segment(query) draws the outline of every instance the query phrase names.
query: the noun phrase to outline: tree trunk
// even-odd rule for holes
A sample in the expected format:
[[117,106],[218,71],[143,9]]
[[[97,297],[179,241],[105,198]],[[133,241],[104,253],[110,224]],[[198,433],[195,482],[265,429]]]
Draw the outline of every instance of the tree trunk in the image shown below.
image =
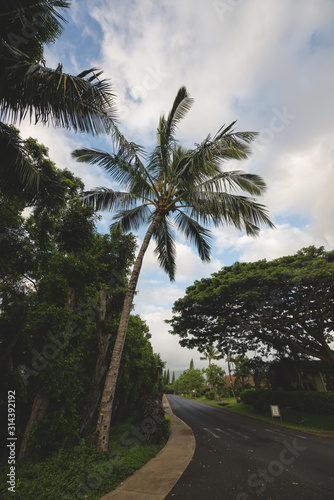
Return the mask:
[[228,367],[229,377],[230,381],[231,389],[233,396],[236,400],[237,402],[239,401],[235,394],[234,389],[232,375],[231,377],[230,360],[228,353],[227,355],[227,359]]
[[133,269],[125,297],[117,335],[108,372],[106,378],[98,419],[96,431],[97,431],[98,439],[97,448],[104,452],[107,452],[108,446],[111,417],[114,397],[121,359],[126,336],[127,328],[135,291],[137,284],[144,256],[149,244],[151,238],[155,229],[164,215],[158,213],[152,222],[148,229],[137,257]]
[[45,413],[48,407],[49,399],[39,394],[36,394],[32,407],[31,414],[25,430],[18,458],[21,459],[28,458],[30,449],[29,451],[28,441],[32,430],[35,425],[41,418]]
[[97,333],[98,351],[94,373],[92,379],[90,390],[81,428],[81,433],[86,426],[92,421],[99,401],[101,391],[100,386],[103,377],[107,369],[107,356],[111,335],[103,332],[102,325],[102,321],[104,321],[106,313],[106,306],[107,290],[103,290],[100,299],[100,316],[97,328]]

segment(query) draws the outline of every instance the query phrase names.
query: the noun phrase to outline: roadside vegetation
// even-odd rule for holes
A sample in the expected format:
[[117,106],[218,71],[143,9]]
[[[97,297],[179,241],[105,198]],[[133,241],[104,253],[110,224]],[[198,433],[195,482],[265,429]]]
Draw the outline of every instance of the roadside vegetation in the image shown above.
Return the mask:
[[[334,434],[334,391],[321,392],[315,391],[292,390],[290,377],[294,377],[295,365],[289,358],[265,363],[255,359],[251,360],[244,356],[239,355],[234,358],[230,357],[231,375],[227,376],[224,370],[210,361],[209,368],[200,370],[195,368],[192,360],[189,368],[182,373],[173,383],[165,386],[166,392],[177,394],[181,396],[254,418],[280,425],[310,432],[325,432]],[[278,417],[272,417],[270,406],[278,404],[282,420]],[[252,387],[255,380],[258,388]],[[232,386],[228,385],[228,381],[233,381]],[[220,359],[217,354],[216,359]]]
[[33,500],[37,499],[50,500],[59,499],[66,500],[82,498],[97,500],[114,489],[126,478],[152,458],[160,451],[168,437],[168,427],[167,422],[163,425],[164,435],[162,442],[156,443],[158,437],[148,432],[144,433],[142,429],[142,420],[138,412],[133,412],[130,416],[112,427],[110,439],[110,447],[113,451],[105,455],[94,448],[84,438],[73,448],[62,447],[42,461],[32,457],[18,463],[17,468],[18,481],[15,493],[8,492],[6,482],[7,466],[0,466],[0,495],[2,499],[24,500]]
[[[327,416],[288,409],[280,408],[280,413],[282,418],[282,422],[276,416],[273,420],[269,407],[261,412],[257,412],[252,406],[241,402],[239,404],[235,398],[223,398],[219,401],[210,401],[204,396],[191,399],[209,404],[230,411],[279,425],[308,432],[320,432],[333,433],[334,438],[334,420],[333,416]],[[189,396],[184,396],[189,398]]]

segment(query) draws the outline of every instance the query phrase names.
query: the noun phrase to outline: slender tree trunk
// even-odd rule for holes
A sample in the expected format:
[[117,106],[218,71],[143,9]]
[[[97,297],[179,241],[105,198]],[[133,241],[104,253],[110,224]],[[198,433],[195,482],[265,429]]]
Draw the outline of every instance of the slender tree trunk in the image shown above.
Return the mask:
[[30,417],[26,427],[21,446],[18,458],[23,459],[29,456],[29,452],[28,441],[32,430],[35,425],[41,418],[45,413],[48,407],[49,399],[44,396],[37,394],[34,399],[33,403]]
[[230,361],[229,354],[227,354],[227,359],[228,367],[229,377],[230,381],[231,389],[233,396],[236,400],[238,403],[238,399],[235,394],[234,389],[233,381],[231,373],[230,365]]
[[100,315],[97,327],[97,334],[98,352],[96,362],[89,393],[88,400],[82,422],[81,431],[82,432],[86,426],[92,421],[98,404],[101,392],[101,388],[100,387],[102,379],[108,367],[107,360],[107,356],[111,335],[103,332],[102,323],[104,321],[106,314],[106,306],[107,290],[102,290],[100,298]]
[[137,284],[144,256],[149,244],[151,238],[155,229],[164,216],[158,213],[152,222],[148,229],[137,257],[133,269],[125,297],[117,335],[108,372],[106,378],[98,419],[96,431],[97,431],[98,439],[97,448],[104,452],[107,452],[108,446],[111,417],[114,397],[121,359],[126,336],[127,328],[135,291]]

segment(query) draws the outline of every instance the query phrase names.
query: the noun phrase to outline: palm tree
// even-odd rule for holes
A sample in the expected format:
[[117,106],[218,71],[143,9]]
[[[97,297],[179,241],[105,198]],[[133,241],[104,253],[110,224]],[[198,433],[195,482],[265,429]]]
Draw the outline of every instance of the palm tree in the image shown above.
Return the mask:
[[96,134],[102,131],[111,130],[116,136],[114,98],[109,81],[99,79],[101,73],[94,68],[81,72],[77,77],[63,72],[61,64],[55,69],[45,67],[43,59],[43,44],[53,42],[62,32],[61,21],[65,21],[57,9],[69,7],[69,2],[62,0],[12,0],[0,2],[0,146],[3,154],[0,163],[0,182],[3,193],[10,195],[10,185],[6,179],[9,168],[17,185],[22,185],[24,190],[34,196],[38,190],[39,178],[38,174],[32,166],[22,144],[17,135],[10,127],[6,126],[4,122],[18,123],[27,116],[34,123],[40,122],[78,131]]
[[200,357],[200,360],[208,360],[209,366],[210,367],[212,359],[213,360],[218,360],[222,358],[222,356],[220,352],[213,346],[206,346],[203,357]]
[[97,424],[98,446],[102,451],[107,451],[113,401],[128,321],[135,291],[144,256],[152,237],[156,240],[155,252],[159,262],[171,280],[175,280],[175,242],[173,228],[177,229],[194,243],[202,260],[208,262],[210,258],[210,230],[203,225],[217,227],[227,224],[246,230],[247,234],[256,235],[259,231],[258,225],[264,223],[274,227],[264,206],[257,203],[254,199],[232,193],[240,188],[253,195],[261,195],[265,189],[265,183],[259,176],[238,171],[224,172],[219,168],[223,160],[247,158],[250,143],[256,134],[248,132],[233,132],[233,124],[219,130],[213,138],[209,136],[200,144],[189,150],[183,149],[176,140],[175,133],[178,123],[188,113],[193,101],[183,86],[178,92],[168,117],[161,116],[157,131],[157,145],[149,155],[139,146],[123,139],[118,151],[113,154],[85,148],[74,151],[71,155],[79,161],[102,166],[110,174],[111,178],[126,187],[127,191],[116,191],[103,187],[86,193],[83,202],[92,204],[97,210],[118,210],[114,216],[114,226],[127,230],[136,230],[145,223],[148,227],[134,265],[127,290],[109,370],[107,374]]

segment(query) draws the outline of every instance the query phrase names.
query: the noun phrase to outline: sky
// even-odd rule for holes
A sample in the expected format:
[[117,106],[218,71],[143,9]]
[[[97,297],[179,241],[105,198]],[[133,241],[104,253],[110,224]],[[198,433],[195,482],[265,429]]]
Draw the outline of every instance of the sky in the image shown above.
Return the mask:
[[[334,248],[333,216],[334,210],[334,99],[334,0],[147,0],[72,0],[71,8],[63,11],[67,21],[62,36],[45,50],[46,65],[55,68],[60,61],[65,72],[75,74],[96,66],[104,71],[103,77],[111,81],[116,101],[121,130],[127,138],[150,150],[155,144],[155,135],[159,117],[168,113],[179,88],[185,84],[194,101],[192,109],[178,127],[178,139],[186,148],[202,141],[209,133],[213,135],[224,125],[237,120],[235,127],[237,131],[255,131],[260,133],[252,145],[253,155],[245,161],[222,165],[227,170],[237,169],[261,175],[267,184],[267,192],[258,200],[266,206],[277,229],[263,227],[259,237],[253,238],[230,227],[213,230],[212,258],[210,263],[203,264],[190,244],[177,236],[177,270],[175,282],[171,283],[158,265],[151,244],[145,257],[135,299],[135,310],[147,323],[150,329],[154,351],[160,353],[168,368],[178,374],[188,367],[192,357],[196,368],[207,367],[207,361],[201,361],[198,351],[179,347],[178,338],[168,333],[169,326],[163,320],[171,318],[172,305],[193,282],[237,261],[247,262],[290,255],[309,245],[324,246],[327,251]],[[107,135],[97,137],[23,122],[20,126],[22,137],[35,137],[49,148],[50,157],[59,168],[68,168],[83,179],[87,190],[99,186],[116,187],[104,171],[97,167],[76,163],[71,157],[71,151],[80,147],[98,148],[112,153],[112,143]],[[102,232],[107,232],[113,215],[105,212],[98,228]],[[139,245],[144,233],[138,232]]]

